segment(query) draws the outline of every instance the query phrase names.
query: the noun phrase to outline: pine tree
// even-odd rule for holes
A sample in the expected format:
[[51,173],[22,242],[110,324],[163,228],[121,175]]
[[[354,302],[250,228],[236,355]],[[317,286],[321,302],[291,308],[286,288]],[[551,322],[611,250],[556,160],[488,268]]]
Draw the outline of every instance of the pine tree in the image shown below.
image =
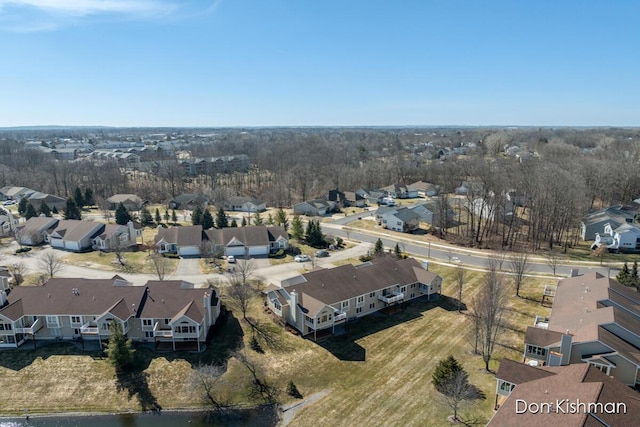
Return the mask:
[[35,209],[33,205],[29,202],[27,205],[27,207],[24,216],[27,220],[33,217],[36,217],[37,215],[36,209]]
[[629,286],[631,286],[637,288],[640,286],[640,278],[638,274],[638,263],[636,259],[633,264],[630,275]]
[[243,227],[247,226],[247,222],[245,217],[244,216],[242,217],[241,226]]
[[397,242],[394,249],[394,253],[397,259],[402,259],[402,253],[401,251],[398,243]]
[[51,210],[44,200],[41,204],[39,211],[39,213],[44,215],[47,217],[51,217],[52,215]]
[[64,212],[64,216],[63,216],[65,220],[75,219],[76,220],[81,220],[81,214],[80,210],[76,205],[73,199],[69,198],[66,202],[66,206]]
[[214,222],[213,217],[209,210],[205,209],[202,214],[201,219],[201,223],[202,227],[206,230],[211,228],[214,226]]
[[238,226],[236,219],[237,218],[233,218],[231,222],[230,227],[235,228],[239,227]]
[[82,209],[85,205],[85,202],[83,194],[80,188],[76,187],[73,198],[75,203],[78,208],[78,209]]
[[228,219],[225,212],[222,207],[219,207],[216,218],[216,228],[220,228],[219,229],[228,227]]
[[257,211],[254,215],[254,225],[258,226],[262,226],[263,224],[263,220],[261,214],[258,212]]
[[285,212],[282,208],[279,208],[276,213],[275,220],[276,225],[284,227],[288,232],[289,222],[287,216]]
[[170,219],[170,215],[167,209],[165,209],[164,218],[165,222],[168,224]]
[[107,354],[110,361],[117,371],[121,372],[125,371],[132,365],[134,356],[134,351],[132,347],[132,340],[125,337],[121,325],[119,321],[114,320],[109,325],[110,334],[107,349]]
[[27,206],[27,200],[24,196],[23,198],[21,198],[18,204],[18,213],[22,216],[26,212]]
[[156,208],[155,213],[155,220],[156,224],[160,224],[162,222],[162,218],[160,213],[159,208]]
[[266,224],[266,225],[270,226],[274,225],[274,219],[271,213],[269,213],[267,217]]
[[454,378],[458,372],[462,372],[466,378],[468,375],[464,369],[454,357],[451,355],[444,359],[439,361],[432,376],[432,384],[438,391],[442,392],[444,384]]
[[155,224],[154,223],[153,217],[149,211],[146,207],[143,207],[140,212],[140,221],[142,226],[145,227],[151,227]]
[[175,209],[172,209],[171,218],[171,219],[174,224],[178,222],[178,218]]
[[291,226],[291,236],[299,241],[304,237],[304,230],[303,225],[301,219],[299,215],[294,215]]
[[191,221],[192,221],[192,225],[201,225],[202,216],[203,212],[203,210],[199,205],[197,206],[196,206],[192,212],[192,216]]
[[126,225],[128,222],[132,220],[132,218],[129,212],[123,204],[124,203],[120,202],[117,207],[115,213],[115,220],[116,224],[122,225]]
[[305,236],[306,243],[313,247],[318,248],[325,247],[324,237],[321,230],[319,220],[309,220],[306,231]]
[[374,256],[378,256],[377,257],[384,255],[384,248],[383,243],[379,237],[376,241],[374,248]]
[[628,267],[627,261],[626,263],[625,261],[621,270],[616,277],[616,280],[621,284],[626,286],[630,286],[630,279],[631,273]]
[[92,189],[87,187],[86,189],[85,187],[84,198],[84,202],[85,206],[94,206],[95,204],[95,200],[94,196],[93,191]]
[[54,214],[58,214],[59,212],[56,206],[54,206],[51,211],[53,215]]

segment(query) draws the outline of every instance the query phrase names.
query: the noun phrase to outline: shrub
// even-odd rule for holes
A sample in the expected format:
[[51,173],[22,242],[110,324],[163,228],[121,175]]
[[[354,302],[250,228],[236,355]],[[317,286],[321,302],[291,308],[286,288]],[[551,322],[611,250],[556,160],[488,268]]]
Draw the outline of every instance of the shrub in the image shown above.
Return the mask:
[[260,344],[255,336],[253,336],[250,342],[250,348],[255,351],[259,353],[264,353],[264,352]]
[[17,249],[15,252],[16,255],[21,253],[25,253],[30,251],[33,249],[30,247],[25,247],[23,248]]
[[166,258],[177,259],[181,258],[180,257],[180,255],[171,253],[163,253],[162,256]]
[[288,385],[286,390],[287,394],[295,398],[300,399],[303,397],[297,388],[293,381],[289,381]]
[[270,253],[269,256],[271,258],[280,258],[284,257],[285,253],[284,249],[279,249],[278,251],[274,253]]

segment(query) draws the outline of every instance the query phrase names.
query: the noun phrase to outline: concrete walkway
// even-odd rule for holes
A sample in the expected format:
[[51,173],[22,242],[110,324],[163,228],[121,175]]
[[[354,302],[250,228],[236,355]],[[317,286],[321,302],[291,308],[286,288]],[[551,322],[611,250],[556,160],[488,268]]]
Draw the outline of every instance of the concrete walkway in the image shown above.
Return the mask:
[[293,420],[297,412],[304,407],[317,401],[329,394],[330,390],[323,390],[306,398],[299,402],[283,406],[282,409],[283,416],[278,426],[280,427],[284,427],[290,424]]

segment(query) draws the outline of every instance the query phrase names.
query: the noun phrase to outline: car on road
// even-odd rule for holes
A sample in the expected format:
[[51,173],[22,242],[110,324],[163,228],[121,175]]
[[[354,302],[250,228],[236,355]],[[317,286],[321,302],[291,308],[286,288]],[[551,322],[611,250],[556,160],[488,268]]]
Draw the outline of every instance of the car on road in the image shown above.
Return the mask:
[[233,255],[229,255],[228,257],[227,255],[227,263],[231,264],[235,263],[235,257]]
[[311,257],[307,255],[304,255],[300,254],[302,255],[297,255],[294,257],[294,261],[297,262],[306,262],[311,261]]
[[315,254],[316,257],[327,257],[329,256],[329,252],[325,249],[321,249],[323,250],[318,250]]

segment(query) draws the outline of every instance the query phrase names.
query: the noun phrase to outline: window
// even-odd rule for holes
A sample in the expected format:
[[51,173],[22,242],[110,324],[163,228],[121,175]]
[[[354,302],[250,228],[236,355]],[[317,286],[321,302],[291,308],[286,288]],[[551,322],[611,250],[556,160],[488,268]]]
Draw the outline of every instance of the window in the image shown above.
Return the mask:
[[6,330],[7,331],[11,331],[12,329],[12,325],[10,324],[6,324],[0,323],[0,331]]
[[74,330],[74,335],[76,336],[81,335],[81,333],[80,329],[76,328]]
[[74,324],[81,324],[82,322],[81,316],[70,316],[72,326]]
[[362,311],[362,307],[358,307],[356,310],[356,313],[361,313]]
[[410,298],[414,298],[415,297],[415,293],[412,293],[410,296]]
[[543,357],[546,357],[547,351],[547,349],[545,348],[540,347],[531,345],[527,345],[527,353]]
[[165,325],[169,325],[171,319],[164,319],[164,323]]
[[142,319],[142,324],[143,328],[147,328],[152,327],[153,321],[153,319]]
[[153,338],[153,331],[145,331],[144,335],[146,339],[147,338]]
[[505,392],[509,393],[515,388],[515,384],[511,384],[511,383],[505,381],[501,381],[500,386],[500,390]]
[[406,286],[402,286],[400,289],[400,292],[405,293],[407,288]]
[[342,301],[341,306],[342,310],[349,310],[349,300],[345,300],[347,301]]
[[356,303],[356,307],[362,307],[364,305],[364,301],[365,297],[363,296],[358,296],[357,299]]
[[59,321],[58,316],[46,316],[46,321],[48,329],[49,328],[58,328],[59,326]]
[[376,292],[371,292],[369,295],[370,298],[375,298],[376,294]]
[[61,336],[61,333],[60,328],[51,328],[51,335],[55,337],[57,337]]
[[281,305],[278,300],[274,299],[275,300],[272,300],[274,308],[277,310],[281,310],[282,309]]
[[411,288],[415,288],[415,283],[412,283],[414,284],[411,284],[410,288],[411,286]]
[[373,309],[375,307],[375,303],[370,303],[369,308],[369,309]]
[[321,319],[321,322],[327,322],[328,319],[326,314],[324,314]]

